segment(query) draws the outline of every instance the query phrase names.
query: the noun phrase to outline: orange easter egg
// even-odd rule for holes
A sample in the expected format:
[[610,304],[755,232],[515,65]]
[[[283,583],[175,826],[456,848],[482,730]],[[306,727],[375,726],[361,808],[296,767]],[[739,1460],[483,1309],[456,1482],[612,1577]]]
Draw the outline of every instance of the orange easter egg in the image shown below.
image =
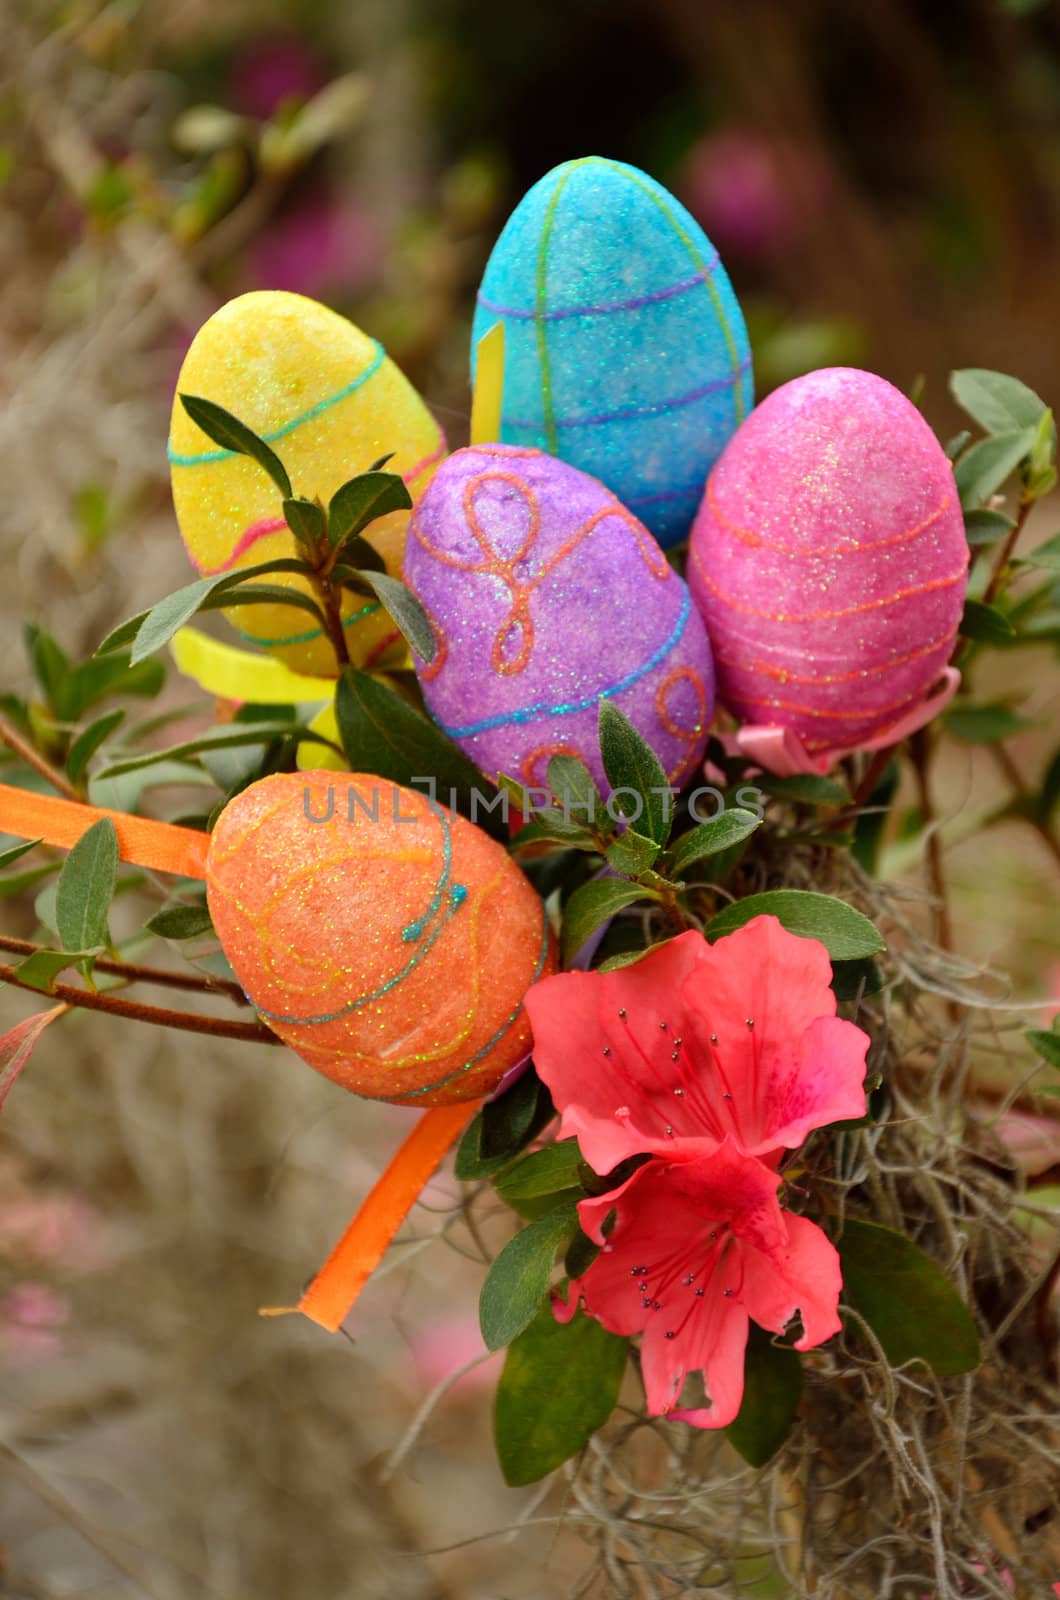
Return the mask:
[[531,1035],[522,1002],[529,985],[555,969],[555,950],[541,898],[502,847],[473,825],[425,796],[373,775],[314,771],[270,776],[248,787],[227,805],[213,831],[206,868],[209,906],[224,951],[253,1005],[276,1034],[318,1071],[359,1095],[420,1106],[449,1104],[486,1095],[530,1049]]

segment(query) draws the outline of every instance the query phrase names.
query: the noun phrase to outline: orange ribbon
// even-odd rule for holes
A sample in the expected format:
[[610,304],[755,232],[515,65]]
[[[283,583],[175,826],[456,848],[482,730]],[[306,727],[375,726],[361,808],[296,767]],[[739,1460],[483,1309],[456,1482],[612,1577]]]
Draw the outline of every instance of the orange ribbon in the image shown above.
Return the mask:
[[294,1308],[330,1332],[337,1332],[419,1195],[445,1155],[478,1110],[479,1102],[467,1102],[427,1110],[394,1155],[327,1260]]
[[[431,1175],[479,1107],[476,1101],[427,1110],[399,1148],[318,1274],[314,1278],[295,1309],[331,1332],[338,1330]],[[92,825],[106,815],[114,824],[121,859],[129,864],[186,877],[204,878],[209,836],[198,831],[0,784],[0,832],[41,839],[46,844],[70,849]]]
[[42,838],[44,843],[70,849],[90,827],[104,817],[111,819],[116,831],[120,858],[127,863],[162,872],[203,879],[210,836],[198,831],[174,825],[0,784],[0,832],[28,838]]

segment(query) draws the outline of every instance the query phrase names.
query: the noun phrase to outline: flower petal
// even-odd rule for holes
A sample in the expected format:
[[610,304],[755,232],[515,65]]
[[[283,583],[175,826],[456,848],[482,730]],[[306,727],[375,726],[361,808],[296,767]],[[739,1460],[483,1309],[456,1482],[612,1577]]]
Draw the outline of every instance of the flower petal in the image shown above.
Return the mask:
[[766,1154],[782,1144],[794,1149],[813,1127],[864,1114],[864,1058],[869,1042],[862,1030],[835,1018],[836,998],[830,986],[832,971],[827,951],[819,941],[789,934],[774,916],[760,916],[711,947],[709,964],[691,973],[685,983],[685,998],[696,1017],[696,1031],[703,1054],[701,1068],[708,1096],[726,1095],[733,1134],[749,1154]]
[[743,1249],[743,1282],[741,1298],[751,1317],[765,1329],[782,1333],[797,1311],[801,1316],[803,1334],[794,1347],[802,1351],[818,1346],[842,1328],[837,1305],[843,1281],[838,1253],[821,1229],[808,1218],[785,1212],[783,1217],[789,1239],[782,1261],[749,1248]]
[[641,961],[610,974],[565,973],[533,985],[525,999],[533,1030],[535,1065],[562,1116],[560,1137],[576,1136],[586,1159],[600,1174],[608,1172],[630,1155],[654,1151],[671,1154],[671,1142],[687,1139],[717,1143],[725,1131],[718,1124],[713,1140],[678,1063],[674,1062],[674,1039],[690,1039],[692,1019],[682,1000],[690,976],[710,960],[710,950],[701,934],[691,931],[661,946]]

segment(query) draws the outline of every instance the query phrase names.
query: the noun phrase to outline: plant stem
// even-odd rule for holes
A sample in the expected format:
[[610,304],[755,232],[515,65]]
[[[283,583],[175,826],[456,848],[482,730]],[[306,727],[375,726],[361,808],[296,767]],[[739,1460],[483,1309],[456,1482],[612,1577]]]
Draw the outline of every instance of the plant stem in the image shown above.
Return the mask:
[[[1019,769],[1009,751],[1001,744],[995,744],[990,747],[998,765],[1005,775],[1018,798],[1023,799],[1029,798],[1028,791]],[[1035,829],[1060,866],[1060,842],[1047,821],[1036,815],[1027,812],[1020,815]]]
[[66,798],[81,803],[82,797],[62,772],[54,767],[4,718],[0,715],[0,741],[15,753],[22,762],[33,770],[51,786]]
[[341,589],[338,594],[322,566],[318,566],[311,580],[324,614],[326,632],[335,654],[340,668],[351,664],[341,612]]
[[917,777],[922,824],[926,835],[926,859],[930,889],[936,901],[936,936],[941,947],[951,953],[954,947],[951,916],[939,834],[934,824],[935,820],[929,777],[930,745],[926,730],[922,729],[911,736],[909,743],[912,760]]
[[867,803],[888,766],[898,747],[897,742],[875,752],[872,759],[852,797],[853,805],[856,809]]
[[180,1012],[122,999],[109,993],[93,992],[74,986],[56,983],[46,994],[35,987],[20,981],[14,968],[0,963],[0,981],[45,998],[52,998],[74,1007],[103,1012],[129,1020],[145,1022],[189,1032],[258,1043],[277,1044],[283,1042],[264,1025],[238,1022]]
[[[194,973],[180,973],[98,956],[93,963],[95,969],[118,976],[129,982],[145,982],[187,991],[221,994],[243,1007],[249,1003],[239,985],[231,981]],[[16,954],[28,956],[48,947],[33,942],[0,935],[0,949]]]
[[990,604],[998,593],[1014,549],[1022,531],[1033,502],[1021,498],[1017,512],[1017,518],[998,555],[992,574],[982,597],[982,604]]

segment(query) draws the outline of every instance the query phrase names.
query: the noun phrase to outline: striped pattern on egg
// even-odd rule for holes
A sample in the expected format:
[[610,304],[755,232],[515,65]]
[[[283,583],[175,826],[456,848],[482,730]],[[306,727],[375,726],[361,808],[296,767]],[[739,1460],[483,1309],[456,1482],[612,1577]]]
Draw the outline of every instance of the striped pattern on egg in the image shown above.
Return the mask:
[[933,433],[912,403],[884,379],[866,371],[833,367],[793,380],[766,398],[734,436],[711,475],[690,543],[689,582],[713,640],[721,700],[744,722],[790,728],[810,753],[880,737],[922,701],[949,661],[962,613],[969,554],[952,468]]
[[709,642],[686,586],[644,526],[600,482],[541,452],[496,444],[459,450],[443,464],[415,510],[406,550],[404,576],[430,616],[438,648],[431,664],[416,663],[424,698],[433,717],[489,777],[502,772],[530,785],[543,785],[550,756],[563,753],[580,756],[601,786],[605,784],[599,749],[598,716],[600,698],[611,698],[653,747],[672,783],[681,784],[702,757],[713,707],[714,683]]
[[717,252],[693,218],[667,190],[635,167],[593,156],[556,167],[531,188],[512,214],[495,244],[482,280],[473,329],[472,362],[478,340],[499,320],[505,327],[505,378],[500,439],[513,445],[538,447],[601,479],[665,546],[688,535],[710,467],[752,403],[751,359],[743,317]]
[[[343,482],[392,451],[391,470],[401,473],[414,496],[422,491],[446,449],[444,436],[422,400],[377,342],[342,317],[306,297],[279,291],[253,291],[227,303],[199,329],[183,363],[173,407],[169,448],[174,505],[185,545],[199,573],[212,574],[300,553],[283,517],[279,491],[256,462],[214,445],[189,418],[179,400],[180,392],[206,397],[230,411],[272,446],[284,463],[297,495],[328,499]],[[225,613],[244,640],[276,654],[296,670],[310,675],[338,672],[332,647],[306,611],[276,604],[257,604]],[[349,593],[342,604],[348,645],[354,663],[371,667],[402,650],[400,638],[377,602]],[[394,574],[399,573],[409,513],[396,511],[370,525],[366,533]],[[310,589],[299,575],[276,574],[263,581]]]
[[417,793],[372,775],[316,771],[270,776],[251,785],[228,804],[212,833],[206,871],[210,912],[226,955],[251,1001],[269,1026],[313,1068],[357,1094],[420,1106],[454,1103],[488,1093],[530,1049],[530,1033],[522,1003],[529,985],[556,967],[554,945],[540,897],[503,848],[472,824]]

